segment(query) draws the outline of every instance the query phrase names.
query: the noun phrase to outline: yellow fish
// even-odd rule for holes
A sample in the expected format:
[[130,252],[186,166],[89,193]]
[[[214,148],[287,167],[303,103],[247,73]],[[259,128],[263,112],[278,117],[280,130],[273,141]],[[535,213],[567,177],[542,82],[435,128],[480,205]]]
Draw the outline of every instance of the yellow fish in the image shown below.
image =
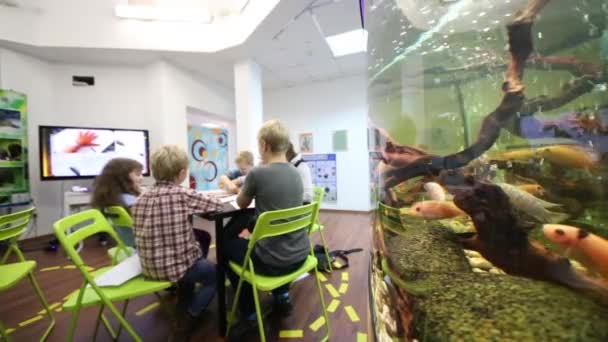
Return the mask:
[[554,146],[544,147],[537,150],[538,155],[554,164],[566,167],[581,169],[585,169],[587,170],[591,168],[596,164],[597,160],[593,153],[591,153],[582,148],[568,145],[556,145]]
[[517,188],[535,196],[542,196],[546,193],[544,189],[541,185],[537,184],[525,184],[523,185],[518,185]]
[[493,156],[491,159],[498,160],[526,160],[539,158],[538,157],[536,149],[530,148],[521,149],[503,152]]

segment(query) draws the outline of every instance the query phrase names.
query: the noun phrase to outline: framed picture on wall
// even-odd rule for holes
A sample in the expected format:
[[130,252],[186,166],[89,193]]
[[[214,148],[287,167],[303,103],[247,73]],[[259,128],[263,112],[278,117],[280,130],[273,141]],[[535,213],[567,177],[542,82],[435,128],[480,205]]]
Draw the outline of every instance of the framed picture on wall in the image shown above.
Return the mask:
[[332,136],[333,146],[333,150],[337,152],[343,152],[348,150],[348,137],[347,130],[338,130],[333,132],[333,138]]
[[301,133],[299,136],[299,140],[300,152],[303,153],[312,153],[313,151],[313,137],[312,133]]

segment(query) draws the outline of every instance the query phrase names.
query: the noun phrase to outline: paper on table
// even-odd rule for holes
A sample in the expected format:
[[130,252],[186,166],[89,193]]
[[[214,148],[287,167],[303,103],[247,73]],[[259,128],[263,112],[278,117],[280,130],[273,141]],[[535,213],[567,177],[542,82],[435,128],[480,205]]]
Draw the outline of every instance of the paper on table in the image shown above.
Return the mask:
[[[235,201],[231,201],[230,204],[236,209],[241,209],[237,203],[236,200]],[[252,201],[248,207],[249,208],[255,208],[255,200],[252,200]]]
[[233,195],[231,196],[223,197],[218,200],[222,203],[226,203],[236,201],[237,195]]
[[94,279],[98,286],[119,286],[123,284],[129,280],[138,276],[143,272],[141,267],[140,260],[137,254],[134,254],[121,262],[103,274]]

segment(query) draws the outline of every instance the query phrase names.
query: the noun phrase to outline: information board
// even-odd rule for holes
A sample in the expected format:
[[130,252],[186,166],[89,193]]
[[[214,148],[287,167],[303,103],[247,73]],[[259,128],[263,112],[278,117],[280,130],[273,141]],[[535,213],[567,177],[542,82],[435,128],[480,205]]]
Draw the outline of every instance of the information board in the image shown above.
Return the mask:
[[310,168],[312,177],[312,181],[315,186],[323,187],[325,190],[324,202],[337,202],[337,171],[336,154],[304,154],[302,159],[306,162]]

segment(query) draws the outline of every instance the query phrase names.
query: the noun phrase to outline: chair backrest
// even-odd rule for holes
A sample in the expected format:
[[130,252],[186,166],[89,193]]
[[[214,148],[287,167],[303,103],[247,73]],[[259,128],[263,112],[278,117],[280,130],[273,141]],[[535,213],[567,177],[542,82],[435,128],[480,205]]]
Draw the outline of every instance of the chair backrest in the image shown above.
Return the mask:
[[323,187],[315,186],[313,188],[313,200],[314,202],[318,202],[320,204],[323,200],[325,194],[325,190]]
[[18,238],[26,231],[32,218],[35,207],[31,207],[31,208],[21,211],[1,216],[0,217],[0,241],[11,240]]
[[114,226],[126,227],[133,228],[133,220],[131,216],[126,209],[120,206],[112,206],[104,208],[103,212],[105,216],[110,222]]
[[312,224],[316,221],[318,210],[318,203],[314,202],[310,204],[288,209],[273,211],[269,211],[261,214],[258,218],[249,242],[249,250],[251,250],[257,241],[267,238],[287,234],[304,229],[309,229]]
[[9,247],[0,259],[0,265],[5,263],[8,259],[11,253],[15,253],[20,261],[25,261],[25,257],[18,247],[17,242],[20,237],[27,230],[36,207],[31,207],[31,208],[17,212],[1,216],[0,217],[0,241],[9,241]]
[[85,263],[79,255],[74,246],[84,239],[99,233],[106,233],[116,242],[118,250],[124,250],[126,254],[130,252],[118,236],[110,224],[99,210],[95,209],[88,209],[65,217],[55,222],[53,226],[55,234],[60,243],[72,261],[87,278],[88,273]]

